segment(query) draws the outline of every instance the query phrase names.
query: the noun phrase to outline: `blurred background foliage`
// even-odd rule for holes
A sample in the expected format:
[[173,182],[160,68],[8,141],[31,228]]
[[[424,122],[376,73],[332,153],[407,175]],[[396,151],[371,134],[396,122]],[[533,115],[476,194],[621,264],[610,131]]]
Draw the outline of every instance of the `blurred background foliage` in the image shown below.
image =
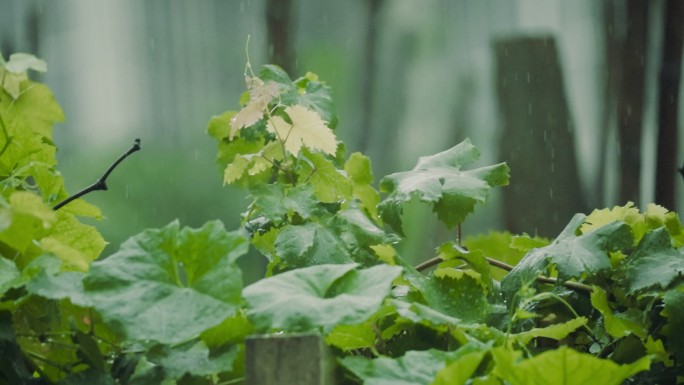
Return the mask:
[[[237,107],[243,89],[247,36],[252,65],[278,63],[295,78],[311,70],[331,86],[340,117],[336,132],[350,151],[362,151],[371,157],[376,177],[413,167],[418,156],[437,153],[469,137],[482,153],[479,165],[508,160],[512,170],[512,185],[499,191],[462,226],[465,236],[502,229],[554,237],[574,213],[633,201],[640,205],[655,201],[673,210],[682,205],[682,184],[677,173],[681,99],[682,2],[677,0],[364,0],[331,1],[309,0],[146,0],[0,0],[0,50],[6,59],[13,52],[30,52],[48,61],[49,71],[37,79],[51,86],[68,119],[54,131],[62,170],[71,193],[95,181],[109,164],[139,136],[143,149],[119,167],[109,180],[110,191],[91,194],[89,200],[101,207],[107,218],[96,224],[110,244],[104,255],[110,254],[125,238],[147,227],[159,227],[178,217],[184,225],[196,226],[216,217],[235,229],[246,204],[244,192],[221,184],[221,175],[215,163],[216,144],[204,133],[209,117]],[[401,245],[402,254],[417,262],[431,257],[438,241],[456,236],[439,227],[428,209],[416,203],[406,211],[408,241]],[[247,260],[245,264],[258,272],[262,264]]]

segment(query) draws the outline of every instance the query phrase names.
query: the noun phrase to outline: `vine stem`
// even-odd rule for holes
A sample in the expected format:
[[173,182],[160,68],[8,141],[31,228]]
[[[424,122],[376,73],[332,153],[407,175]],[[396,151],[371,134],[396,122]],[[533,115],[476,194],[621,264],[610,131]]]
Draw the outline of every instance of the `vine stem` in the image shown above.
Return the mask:
[[[593,290],[591,286],[576,282],[566,281],[562,282],[563,286],[573,290],[586,292],[590,294]],[[416,270],[421,271],[428,269],[444,261],[441,257],[435,257],[419,264],[415,268]],[[513,266],[501,261],[489,257],[485,257],[488,263],[493,266],[509,272],[513,270]],[[539,276],[535,279],[541,283],[556,285],[560,281],[558,279],[553,277]]]
[[57,210],[74,200],[79,198],[91,192],[99,190],[108,190],[106,180],[115,168],[127,157],[133,153],[141,149],[140,143],[140,139],[135,139],[133,146],[126,152],[119,157],[105,172],[96,182],[62,201],[54,206],[53,209]]

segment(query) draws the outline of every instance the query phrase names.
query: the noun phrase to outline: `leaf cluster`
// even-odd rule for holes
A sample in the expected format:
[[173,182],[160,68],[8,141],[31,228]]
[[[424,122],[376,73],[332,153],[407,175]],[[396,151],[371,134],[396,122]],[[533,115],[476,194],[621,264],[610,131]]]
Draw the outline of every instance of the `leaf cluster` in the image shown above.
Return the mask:
[[[312,73],[293,81],[279,66],[265,65],[256,75],[249,70],[240,108],[211,118],[207,131],[218,143],[217,162],[224,181],[249,189],[249,200],[239,229],[228,232],[220,222],[212,220],[199,228],[182,227],[176,222],[132,236],[113,254],[98,259],[104,243],[96,230],[80,223],[75,215],[100,216],[99,210],[78,199],[57,212],[50,207],[67,195],[56,167],[51,127],[64,117],[46,87],[28,80],[26,69],[45,70],[43,61],[15,54],[2,63],[0,187],[0,384],[229,384],[243,382],[245,338],[253,334],[317,332],[335,352],[346,384],[491,384],[682,383],[684,346],[677,333],[684,325],[684,230],[676,214],[653,204],[641,212],[632,204],[576,215],[554,240],[497,232],[454,239],[437,247],[428,264],[413,267],[396,249],[402,239],[402,210],[414,199],[430,207],[449,230],[460,225],[478,205],[486,202],[492,188],[509,184],[509,170],[505,163],[472,168],[480,153],[468,139],[440,153],[419,158],[414,168],[386,176],[376,183],[369,158],[360,153],[347,154],[334,135],[336,117],[329,88]],[[252,248],[269,261],[266,277],[244,288],[237,261]]]

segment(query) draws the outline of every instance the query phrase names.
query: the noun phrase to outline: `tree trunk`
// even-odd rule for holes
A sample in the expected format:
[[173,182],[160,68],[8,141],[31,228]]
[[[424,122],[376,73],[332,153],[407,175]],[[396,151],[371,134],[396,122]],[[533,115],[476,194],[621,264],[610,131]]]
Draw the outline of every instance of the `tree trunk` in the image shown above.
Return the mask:
[[618,103],[618,123],[620,182],[620,204],[630,201],[638,203],[640,196],[641,149],[644,99],[648,9],[650,0],[629,0],[627,4],[627,34],[623,52],[621,90]]
[[501,158],[509,163],[511,170],[511,186],[504,189],[504,217],[506,228],[514,233],[523,232],[554,237],[560,232],[575,213],[586,211],[586,206],[580,185],[574,145],[573,125],[566,99],[562,74],[555,42],[552,37],[520,37],[501,40],[495,43],[497,83],[497,91],[503,130],[501,145]]
[[272,64],[277,64],[292,76],[294,68],[294,58],[292,46],[292,39],[294,23],[293,10],[293,0],[267,0],[266,5],[266,20],[269,54],[269,62]]
[[361,88],[362,92],[361,99],[362,104],[361,109],[362,116],[361,129],[357,147],[359,151],[366,152],[369,141],[371,137],[371,121],[373,110],[374,87],[376,66],[376,49],[378,37],[378,30],[379,14],[384,0],[367,0],[368,6],[368,13],[365,52],[363,56],[363,63],[361,77],[362,81]]
[[684,3],[680,0],[668,0],[665,5],[663,43],[663,54],[660,72],[659,89],[658,129],[657,152],[657,161],[655,195],[655,202],[671,210],[675,210],[675,184],[678,134],[677,136],[679,95],[682,61],[682,51],[684,44]]
[[598,136],[599,140],[598,171],[595,182],[597,201],[599,206],[606,206],[605,198],[608,156],[608,145],[610,135],[616,127],[617,103],[622,78],[620,62],[624,37],[620,32],[620,25],[625,21],[617,17],[616,12],[617,7],[621,6],[617,0],[604,0],[602,5],[603,17],[604,51],[599,54],[604,55],[605,70],[604,77],[602,122]]

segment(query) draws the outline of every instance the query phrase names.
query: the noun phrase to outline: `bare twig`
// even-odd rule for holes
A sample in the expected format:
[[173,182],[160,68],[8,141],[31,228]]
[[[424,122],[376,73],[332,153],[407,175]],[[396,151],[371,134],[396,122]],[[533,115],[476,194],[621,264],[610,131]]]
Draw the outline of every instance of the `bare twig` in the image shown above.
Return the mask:
[[67,198],[53,207],[54,210],[57,210],[74,200],[79,198],[93,191],[102,190],[108,190],[106,180],[113,170],[127,157],[133,153],[141,149],[140,143],[140,139],[135,139],[134,144],[129,150],[118,158],[106,171],[96,182],[75,194]]

